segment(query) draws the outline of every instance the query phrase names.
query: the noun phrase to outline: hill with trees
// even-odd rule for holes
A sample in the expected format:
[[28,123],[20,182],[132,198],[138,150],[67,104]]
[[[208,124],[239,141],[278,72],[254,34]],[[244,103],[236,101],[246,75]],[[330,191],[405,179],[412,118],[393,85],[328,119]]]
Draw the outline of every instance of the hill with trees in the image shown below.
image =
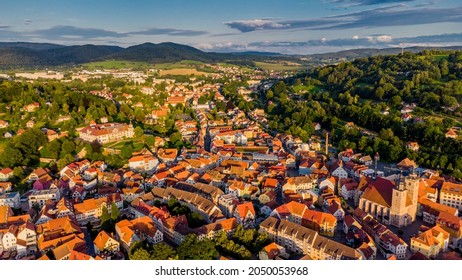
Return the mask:
[[[313,122],[318,122],[331,133],[333,139],[340,149],[352,148],[369,155],[379,152],[382,159],[392,162],[408,157],[423,166],[443,171],[462,179],[462,145],[459,139],[446,138],[445,133],[452,127],[460,127],[462,123],[462,51],[440,51],[430,50],[415,54],[409,53],[402,55],[376,56],[314,69],[307,74],[296,76],[276,84],[268,91],[260,95],[260,104],[269,114],[269,128],[297,135],[306,141],[313,131]],[[406,148],[406,144],[411,141],[416,142],[421,146],[418,152]],[[405,108],[411,108],[408,114],[402,112]],[[345,122],[353,122],[354,126],[347,126]]]
[[38,68],[50,66],[69,66],[91,62],[99,61],[114,60],[133,61],[153,63],[163,63],[178,62],[184,60],[193,60],[210,63],[213,62],[230,62],[248,65],[248,62],[255,60],[263,60],[271,54],[253,52],[248,54],[244,53],[240,54],[222,53],[204,52],[190,46],[167,42],[158,44],[146,43],[125,48],[114,46],[96,45],[66,46],[50,44],[30,43],[0,43],[0,69],[30,68],[34,67]]

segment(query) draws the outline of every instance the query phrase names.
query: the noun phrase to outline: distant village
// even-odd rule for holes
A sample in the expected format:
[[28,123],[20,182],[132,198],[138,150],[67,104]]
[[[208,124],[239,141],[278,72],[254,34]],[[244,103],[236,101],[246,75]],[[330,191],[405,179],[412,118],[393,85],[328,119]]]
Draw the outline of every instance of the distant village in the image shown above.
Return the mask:
[[[167,102],[150,111],[143,122],[159,125],[178,104],[193,109],[196,120],[185,114],[174,121],[184,142],[190,143],[192,148],[174,148],[165,146],[169,139],[155,135],[154,144],[133,152],[123,168],[112,169],[102,160],[92,162],[83,156],[56,172],[46,167],[38,167],[26,176],[32,188],[23,193],[14,190],[12,168],[6,167],[0,171],[0,259],[79,260],[126,259],[131,246],[139,240],[151,245],[163,242],[176,247],[191,233],[201,240],[213,238],[222,232],[230,235],[240,226],[267,234],[271,242],[255,255],[255,259],[357,260],[432,259],[461,259],[462,239],[462,185],[433,170],[421,168],[412,160],[404,159],[387,172],[376,168],[378,159],[348,149],[334,154],[328,151],[328,143],[320,123],[313,123],[315,134],[306,142],[297,137],[268,130],[268,121],[263,110],[254,108],[249,114],[236,107],[220,111],[217,118],[211,118],[210,113],[218,101],[228,102],[221,91],[222,84],[198,82],[187,86],[170,79],[154,79],[151,86],[141,86],[140,91],[147,96],[154,94],[156,83],[166,83]],[[118,123],[101,117],[74,129],[78,138],[85,142],[105,144],[135,138],[135,129],[132,123]],[[98,70],[75,73],[70,77],[57,72],[17,73],[15,77],[28,80],[42,79],[81,80],[107,75],[130,80],[136,84],[145,84],[147,78],[143,72]],[[246,80],[248,85],[238,90],[249,101],[254,90],[272,86],[267,76],[258,73]],[[198,227],[191,225],[186,216],[170,213],[166,206],[172,199],[199,215],[204,224]],[[114,232],[101,230],[102,216],[117,213]],[[49,141],[66,136],[65,132],[42,128]],[[240,74],[237,69],[223,67],[213,79]],[[133,102],[131,94],[125,94],[117,101],[136,107],[144,107],[143,103]],[[114,100],[111,90],[94,90],[90,94],[109,100]],[[26,112],[34,112],[41,104],[32,103],[22,108]],[[213,95],[212,101],[198,102],[203,94]],[[403,120],[413,112],[411,106],[403,110]],[[24,130],[35,126],[37,120],[29,120]],[[457,136],[458,128],[447,132],[447,137]],[[417,142],[409,142],[409,149],[420,149]],[[120,150],[103,147],[107,153],[120,153]],[[59,122],[68,121],[71,116],[59,116]],[[1,128],[8,128],[9,122],[0,121]],[[99,230],[96,236],[89,235],[92,229]],[[219,259],[231,259],[223,254]]]

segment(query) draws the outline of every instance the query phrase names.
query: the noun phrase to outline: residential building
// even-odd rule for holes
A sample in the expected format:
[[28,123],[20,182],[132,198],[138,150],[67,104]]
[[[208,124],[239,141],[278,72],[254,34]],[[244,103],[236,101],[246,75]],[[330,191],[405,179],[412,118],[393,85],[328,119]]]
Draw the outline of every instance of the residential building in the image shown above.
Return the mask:
[[49,199],[55,202],[59,201],[61,198],[61,194],[60,190],[56,188],[51,188],[53,189],[43,190],[35,190],[28,198],[29,209],[30,208],[31,208],[35,205],[36,205],[41,209]]
[[0,182],[4,182],[9,180],[9,179],[13,178],[13,170],[10,168],[0,169]]
[[0,195],[0,206],[8,205],[10,207],[14,209],[16,209],[20,208],[20,197],[19,192],[8,192],[10,193],[5,193]]
[[226,194],[219,197],[218,203],[217,203],[219,208],[222,212],[224,216],[228,218],[233,217],[236,206],[240,203],[238,199],[233,192],[228,194]]
[[103,230],[99,232],[99,233],[93,241],[95,254],[99,254],[105,252],[103,251],[110,252],[119,251],[120,249],[120,243],[111,235],[106,232],[106,231]]
[[313,176],[299,176],[297,177],[290,177],[286,179],[286,182],[282,187],[283,192],[288,191],[294,192],[297,193],[302,193],[315,187],[317,179]]
[[289,255],[290,254],[287,254],[284,247],[274,242],[273,242],[263,248],[259,253],[259,259],[262,260],[267,260],[284,259],[288,259]]
[[155,172],[156,168],[159,163],[158,159],[152,155],[139,155],[133,157],[129,159],[129,168],[134,172],[146,173],[151,174]]
[[170,187],[166,188],[153,188],[151,192],[155,199],[159,199],[162,202],[166,203],[171,199],[169,198],[174,198],[179,201],[180,204],[188,206],[192,212],[195,212],[201,215],[207,223],[215,222],[226,218],[216,204],[198,194],[188,192]]
[[114,202],[119,210],[122,210],[123,206],[123,201],[119,193],[117,193],[112,195],[95,199],[93,198],[84,200],[82,203],[74,204],[74,211],[76,220],[79,225],[86,225],[88,222],[93,223],[99,223],[99,220],[102,214],[103,209],[105,206],[109,213],[110,213],[112,209],[112,202]]
[[243,225],[245,229],[246,228],[254,228],[255,226],[256,213],[252,202],[250,201],[245,203],[237,205],[235,210],[234,212],[234,216],[237,220],[238,223]]
[[152,245],[163,241],[163,233],[157,229],[153,220],[149,216],[145,216],[130,220],[123,220],[117,223],[115,227],[117,240],[120,240],[122,246],[127,252],[132,244],[136,241],[145,241]]
[[456,139],[458,136],[458,135],[457,131],[451,128],[452,129],[450,129],[446,132],[445,137],[448,138]]
[[218,233],[223,232],[225,232],[229,237],[234,231],[239,223],[238,223],[236,218],[232,218],[224,220],[223,220],[213,223],[205,225],[195,229],[194,230],[198,237],[201,240],[205,238],[213,239]]
[[450,234],[450,246],[453,248],[457,248],[462,249],[462,219],[456,216],[443,212],[441,212],[438,217],[436,221],[436,225],[438,225],[444,230]]
[[280,206],[273,210],[270,216],[276,217],[283,220],[287,220],[314,230],[324,235],[333,236],[337,225],[337,218],[329,213],[325,213],[309,209],[307,205],[294,201],[288,203]]
[[421,212],[423,216],[423,221],[428,224],[431,225],[435,225],[437,219],[440,213],[443,212],[456,217],[458,216],[459,212],[457,208],[450,207],[439,203],[434,202],[428,199],[422,199],[420,200]]
[[336,201],[333,201],[331,205],[327,208],[328,212],[334,216],[337,220],[338,221],[343,221],[345,214],[345,212],[341,206],[341,204]]
[[287,252],[298,254],[304,254],[312,259],[317,260],[360,260],[364,258],[357,250],[319,235],[316,231],[297,224],[287,220],[280,220],[274,217],[269,217],[260,224],[260,231],[267,233],[270,239],[279,245],[284,247]]
[[161,148],[157,150],[157,155],[164,163],[168,164],[171,163],[175,161],[178,154],[178,150],[176,149],[165,149]]
[[348,173],[343,167],[343,162],[344,161],[340,160],[335,162],[330,166],[330,172],[331,176],[334,176],[340,179],[348,178]]
[[434,258],[441,253],[448,251],[449,239],[449,233],[442,229],[440,226],[437,225],[425,231],[414,237],[411,237],[411,252],[419,252],[429,258]]
[[385,258],[394,257],[398,259],[402,259],[406,258],[406,254],[408,246],[408,244],[382,224],[377,221],[372,215],[365,212],[359,208],[356,208],[354,212],[354,216],[361,226],[361,229],[374,238],[375,243],[382,254]]

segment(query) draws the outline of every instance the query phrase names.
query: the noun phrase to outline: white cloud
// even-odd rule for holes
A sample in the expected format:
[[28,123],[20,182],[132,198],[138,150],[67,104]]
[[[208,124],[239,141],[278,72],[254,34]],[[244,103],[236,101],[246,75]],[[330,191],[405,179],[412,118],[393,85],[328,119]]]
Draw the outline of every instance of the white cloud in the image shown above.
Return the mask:
[[377,36],[376,40],[379,42],[383,42],[388,43],[392,41],[392,37],[388,35],[379,35],[381,36]]

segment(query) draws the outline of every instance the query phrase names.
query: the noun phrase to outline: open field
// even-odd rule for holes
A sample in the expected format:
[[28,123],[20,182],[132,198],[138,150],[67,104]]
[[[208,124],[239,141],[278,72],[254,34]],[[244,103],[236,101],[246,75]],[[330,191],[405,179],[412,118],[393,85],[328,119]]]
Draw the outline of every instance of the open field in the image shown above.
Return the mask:
[[105,61],[94,62],[83,64],[84,65],[82,66],[90,70],[99,69],[122,69],[126,68],[133,69],[150,68],[154,66],[146,62],[124,61],[112,60],[109,60]]
[[256,66],[263,69],[263,70],[270,71],[295,71],[300,70],[302,69],[302,65],[296,65],[292,63],[290,64],[286,62],[280,61],[282,62],[255,62]]
[[196,75],[203,76],[211,74],[209,73],[196,70],[198,69],[192,68],[177,68],[175,69],[163,70],[159,70],[159,74],[160,76],[169,75]]
[[199,66],[203,66],[204,64],[203,62],[192,60],[184,60],[179,62],[173,63],[159,63],[154,65],[155,70],[156,69],[165,70],[170,70],[174,69],[183,68],[194,69]]

